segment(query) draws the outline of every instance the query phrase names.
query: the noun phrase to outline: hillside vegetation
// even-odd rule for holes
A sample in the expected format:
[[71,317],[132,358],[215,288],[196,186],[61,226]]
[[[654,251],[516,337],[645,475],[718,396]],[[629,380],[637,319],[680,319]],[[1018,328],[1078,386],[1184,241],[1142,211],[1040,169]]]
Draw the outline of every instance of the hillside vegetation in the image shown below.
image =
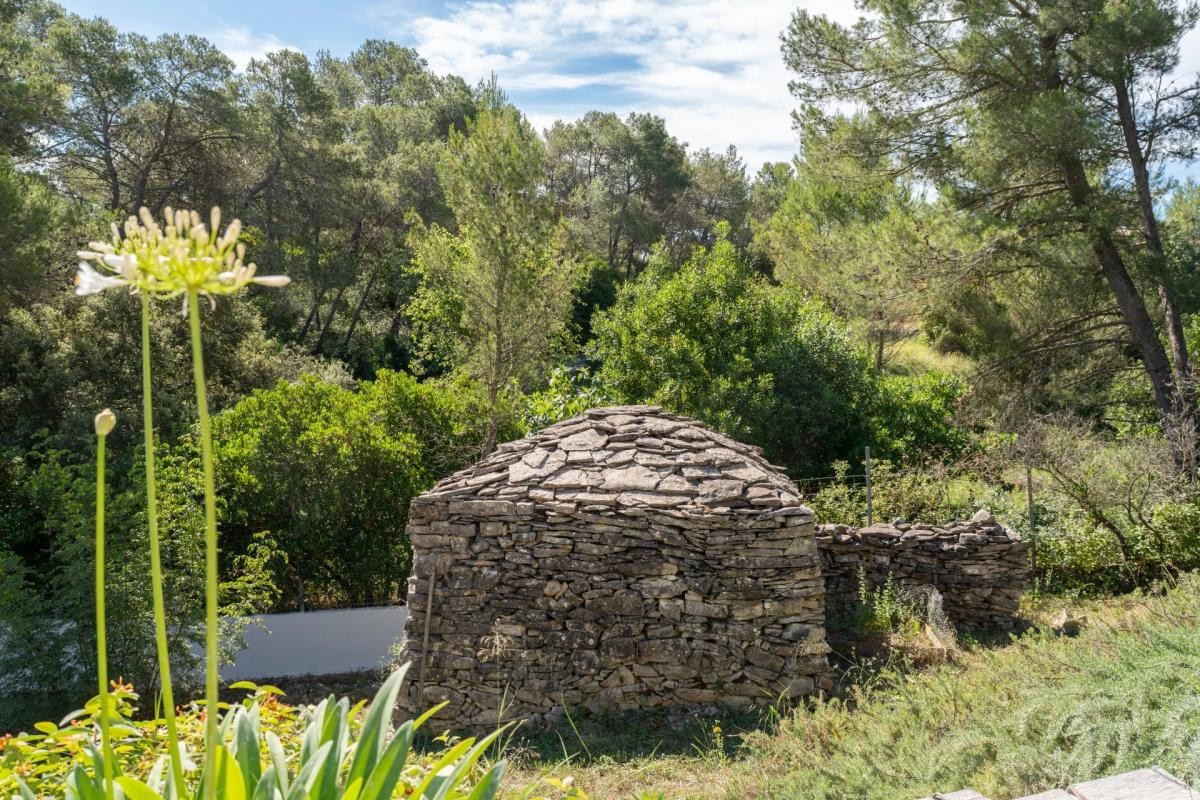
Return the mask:
[[[216,705],[218,662],[239,646],[222,617],[405,602],[413,552],[405,527],[412,498],[511,441],[599,405],[654,403],[758,448],[794,480],[821,522],[959,520],[984,507],[1029,540],[1037,596],[1099,605],[1078,640],[1037,633],[1001,646],[965,646],[952,663],[927,670],[859,665],[845,681],[849,695],[742,733],[733,722],[655,738],[645,719],[610,731],[533,745],[545,760],[580,749],[579,784],[602,798],[649,787],[699,796],[902,797],[966,785],[1001,796],[1155,761],[1184,777],[1198,776],[1195,577],[1200,565],[1200,406],[1194,357],[1200,342],[1200,184],[1188,179],[1200,155],[1200,79],[1185,59],[1200,7],[1174,0],[861,0],[853,25],[798,7],[777,39],[798,147],[786,162],[747,165],[736,149],[691,148],[655,113],[589,111],[538,130],[494,77],[476,84],[435,70],[414,48],[376,38],[344,51],[278,49],[240,66],[202,35],[146,35],[39,0],[0,0],[0,636],[0,732],[109,698],[108,675],[134,683],[170,723],[177,697],[196,697],[202,643],[208,703]],[[203,719],[209,766],[222,759],[214,714]],[[251,701],[243,752],[252,773],[257,736]],[[168,747],[174,783],[186,784],[178,748]],[[464,781],[477,763],[459,752]],[[548,763],[526,760],[525,779]]]

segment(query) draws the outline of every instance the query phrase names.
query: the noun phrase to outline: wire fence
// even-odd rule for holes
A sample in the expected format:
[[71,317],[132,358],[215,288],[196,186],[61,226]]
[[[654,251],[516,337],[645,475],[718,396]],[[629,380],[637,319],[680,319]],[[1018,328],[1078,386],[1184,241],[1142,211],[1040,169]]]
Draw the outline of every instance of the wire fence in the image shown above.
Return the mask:
[[[852,516],[860,521],[864,517],[868,526],[875,522],[877,497],[884,496],[884,511],[895,512],[896,497],[907,490],[918,496],[933,487],[943,491],[943,501],[940,505],[944,513],[972,513],[979,508],[966,509],[973,503],[981,503],[984,499],[973,494],[963,502],[950,502],[951,487],[962,478],[975,486],[1003,487],[1004,491],[1021,490],[1024,496],[1019,522],[1009,502],[1004,503],[1013,518],[1011,522],[1029,532],[1034,532],[1039,522],[1035,509],[1034,475],[1028,465],[1006,461],[898,469],[889,462],[872,461],[870,448],[864,448],[861,472],[838,472],[834,474],[798,478],[794,480],[803,497],[811,500],[822,491],[835,486],[842,486],[854,490],[849,496],[843,495],[835,500],[844,512],[848,503],[855,504]],[[897,487],[897,482],[921,478],[908,487]],[[1019,468],[1023,475],[1012,475]],[[851,522],[840,519],[824,521]]]

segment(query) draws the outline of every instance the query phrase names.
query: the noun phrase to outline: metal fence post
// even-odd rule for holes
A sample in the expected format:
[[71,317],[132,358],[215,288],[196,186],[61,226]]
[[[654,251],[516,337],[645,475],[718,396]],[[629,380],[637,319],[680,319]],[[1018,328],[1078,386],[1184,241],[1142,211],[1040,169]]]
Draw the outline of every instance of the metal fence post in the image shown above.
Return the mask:
[[865,457],[864,461],[865,471],[865,486],[866,504],[867,526],[873,525],[873,510],[872,495],[871,472],[871,457],[869,446],[865,448]]
[[1032,481],[1032,471],[1030,463],[1027,460],[1025,465],[1026,479],[1027,509],[1029,528],[1031,534],[1035,529],[1035,519],[1034,496]]

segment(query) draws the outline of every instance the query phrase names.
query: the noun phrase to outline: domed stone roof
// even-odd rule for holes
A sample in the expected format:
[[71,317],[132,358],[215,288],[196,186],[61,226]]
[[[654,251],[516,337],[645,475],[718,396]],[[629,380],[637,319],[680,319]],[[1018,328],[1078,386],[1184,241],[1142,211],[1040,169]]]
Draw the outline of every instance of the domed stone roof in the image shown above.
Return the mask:
[[[534,435],[503,445],[484,460],[439,482],[423,499],[447,498],[457,501],[481,501],[474,510],[481,514],[511,513],[508,503],[532,503],[555,510],[642,514],[653,510],[673,515],[706,516],[735,514],[756,516],[787,512],[807,514],[795,485],[764,458],[758,448],[739,443],[693,419],[669,413],[656,406],[617,406],[590,410],[583,415],[552,425]],[[460,511],[471,511],[466,502],[459,502]]]

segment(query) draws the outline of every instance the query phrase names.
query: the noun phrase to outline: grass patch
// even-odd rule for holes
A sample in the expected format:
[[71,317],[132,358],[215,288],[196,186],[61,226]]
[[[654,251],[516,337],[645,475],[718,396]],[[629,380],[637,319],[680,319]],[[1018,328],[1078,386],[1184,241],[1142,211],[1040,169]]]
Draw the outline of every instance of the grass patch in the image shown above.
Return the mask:
[[916,334],[892,343],[887,348],[886,370],[896,374],[916,376],[932,370],[937,370],[962,378],[968,378],[974,371],[976,366],[970,357],[955,353],[940,353],[922,337]]
[[[1142,594],[1072,606],[1072,614],[1090,620],[1077,638],[1057,637],[1047,629],[1034,630],[1004,646],[967,648],[953,663],[919,671],[895,663],[837,699],[776,717],[755,721],[709,718],[671,727],[642,716],[584,721],[551,742],[541,738],[508,778],[510,787],[532,786],[547,776],[570,776],[594,800],[645,796],[673,798],[787,798],[791,800],[904,800],[969,786],[999,800],[1150,765],[1158,765],[1189,781],[1200,781],[1200,577],[1188,576],[1162,596]],[[703,731],[715,723],[722,727],[720,748]],[[1062,602],[1034,606],[1037,615],[1057,613]],[[543,784],[536,792],[553,797]]]

